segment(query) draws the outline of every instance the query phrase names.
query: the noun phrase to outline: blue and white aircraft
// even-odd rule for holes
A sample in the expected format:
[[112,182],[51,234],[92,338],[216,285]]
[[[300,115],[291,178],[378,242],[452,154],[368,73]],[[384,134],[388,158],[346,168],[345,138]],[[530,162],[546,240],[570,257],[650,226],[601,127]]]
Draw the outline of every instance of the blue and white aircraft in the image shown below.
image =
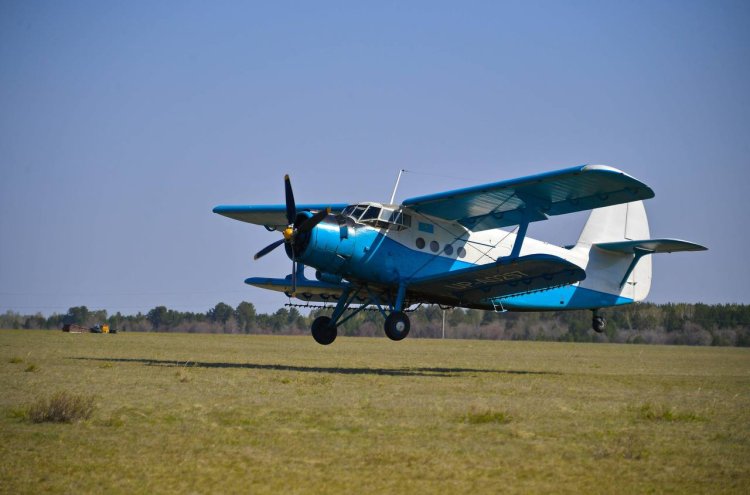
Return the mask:
[[[384,331],[391,340],[402,340],[409,333],[410,323],[406,310],[414,305],[425,304],[499,311],[550,311],[587,309],[593,311],[592,328],[601,333],[607,323],[599,309],[641,301],[647,296],[651,283],[651,253],[706,250],[702,245],[675,239],[651,238],[643,201],[655,196],[651,188],[624,172],[606,165],[585,165],[541,174],[407,199],[399,205],[368,202],[353,204],[296,204],[288,175],[285,179],[285,205],[221,205],[212,210],[218,214],[281,232],[283,237],[255,254],[256,260],[283,244],[292,263],[292,273],[284,278],[247,278],[244,283],[281,292],[306,302],[336,302],[331,316],[319,316],[312,324],[312,337],[323,346],[335,341],[338,326],[366,307],[376,307],[385,317]],[[527,237],[529,224],[554,216],[592,209],[576,245],[561,247]],[[304,266],[314,267],[317,281],[305,278]]]

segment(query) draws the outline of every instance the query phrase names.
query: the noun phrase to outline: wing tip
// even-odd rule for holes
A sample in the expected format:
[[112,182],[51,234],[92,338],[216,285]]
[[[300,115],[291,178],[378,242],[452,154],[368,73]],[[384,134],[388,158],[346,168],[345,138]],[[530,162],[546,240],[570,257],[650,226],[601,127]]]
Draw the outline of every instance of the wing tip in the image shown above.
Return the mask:
[[637,178],[618,168],[603,164],[585,164],[580,167],[581,172],[603,172],[605,173],[621,175],[639,184],[633,188],[638,200],[645,200],[655,197],[655,193],[652,188]]
[[581,167],[581,171],[604,171],[623,174],[628,175],[627,173],[615,167],[603,164],[586,164]]

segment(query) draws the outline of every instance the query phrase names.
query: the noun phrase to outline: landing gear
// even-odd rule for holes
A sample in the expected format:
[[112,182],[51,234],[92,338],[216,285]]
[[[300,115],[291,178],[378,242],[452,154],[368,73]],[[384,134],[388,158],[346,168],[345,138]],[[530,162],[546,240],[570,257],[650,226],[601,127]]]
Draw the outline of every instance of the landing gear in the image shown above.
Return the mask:
[[594,310],[592,320],[592,328],[595,332],[599,333],[603,332],[606,326],[606,320],[604,317],[599,315],[598,310]]
[[331,318],[326,316],[318,316],[313,322],[311,330],[314,340],[321,345],[329,345],[334,341],[337,335],[337,330],[336,326],[332,324]]
[[400,311],[393,311],[385,320],[384,328],[385,332],[389,339],[396,341],[402,340],[408,335],[410,328],[410,322],[408,316],[404,313]]
[[408,317],[403,311],[406,289],[405,285],[400,285],[396,296],[389,305],[390,313],[386,315],[386,310],[381,305],[377,297],[368,290],[369,299],[359,298],[358,302],[359,306],[345,317],[341,317],[354,301],[362,287],[356,288],[349,286],[344,289],[331,316],[319,316],[312,323],[311,332],[315,341],[322,345],[329,345],[336,339],[338,326],[342,324],[370,305],[376,306],[385,318],[384,330],[389,339],[396,341],[400,341],[408,335],[410,328],[410,322]]

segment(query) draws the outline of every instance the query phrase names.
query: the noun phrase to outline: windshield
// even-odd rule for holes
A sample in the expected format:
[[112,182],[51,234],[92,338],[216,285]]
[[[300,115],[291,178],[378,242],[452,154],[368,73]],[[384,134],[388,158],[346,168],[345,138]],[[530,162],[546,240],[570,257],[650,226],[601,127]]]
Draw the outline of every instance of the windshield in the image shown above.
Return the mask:
[[351,215],[354,220],[357,221],[364,211],[366,207],[365,205],[359,205],[354,208],[354,210]]
[[365,223],[380,228],[393,228],[400,230],[410,227],[411,223],[411,217],[399,211],[395,211],[391,208],[384,208],[379,205],[373,204],[359,204],[357,205],[349,205],[342,211],[341,215],[350,218],[359,223]]
[[360,220],[361,221],[363,222],[369,220],[373,220],[377,219],[380,213],[380,208],[374,206],[370,206],[362,216]]

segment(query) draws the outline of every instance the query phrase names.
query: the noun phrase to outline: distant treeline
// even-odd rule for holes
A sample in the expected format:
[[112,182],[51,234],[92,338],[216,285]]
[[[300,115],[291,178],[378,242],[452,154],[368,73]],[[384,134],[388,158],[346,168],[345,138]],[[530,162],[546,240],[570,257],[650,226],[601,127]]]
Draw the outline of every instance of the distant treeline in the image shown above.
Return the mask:
[[[662,304],[641,303],[603,310],[609,324],[603,334],[591,331],[591,311],[576,311],[517,313],[454,309],[445,311],[445,338],[509,340],[529,340],[737,346],[750,346],[750,305]],[[0,316],[0,328],[27,329],[60,329],[67,322],[88,327],[106,322],[116,331],[154,332],[278,334],[307,334],[313,319],[322,314],[330,314],[332,308],[314,309],[306,317],[293,307],[280,309],[272,314],[257,313],[253,303],[243,301],[236,308],[221,302],[204,313],[182,312],[158,306],[147,312],[134,315],[109,314],[104,310],[90,310],[85,306],[71,307],[66,314],[40,315],[23,315],[10,311]],[[409,313],[411,324],[410,338],[441,338],[443,329],[443,310],[436,306],[424,306]],[[382,336],[383,319],[379,312],[362,311],[339,328],[339,335],[358,336]]]

